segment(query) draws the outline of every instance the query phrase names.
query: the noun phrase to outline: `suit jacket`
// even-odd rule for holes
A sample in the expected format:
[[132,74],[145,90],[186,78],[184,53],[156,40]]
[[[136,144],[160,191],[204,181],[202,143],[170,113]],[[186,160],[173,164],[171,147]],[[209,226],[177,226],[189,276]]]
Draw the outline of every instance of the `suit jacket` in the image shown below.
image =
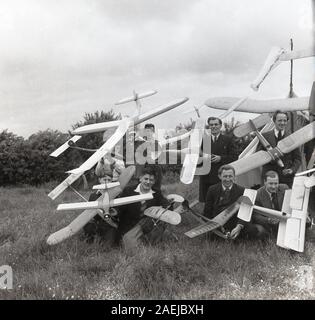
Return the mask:
[[[211,140],[211,154],[213,154],[221,156],[221,161],[217,163],[211,163],[211,168],[210,172],[206,175],[201,175],[199,181],[199,200],[204,203],[206,196],[209,187],[220,182],[218,175],[218,170],[222,165],[227,164],[236,160],[237,156],[234,150],[232,141],[232,137],[221,134],[216,142],[213,142],[211,137],[209,137]],[[202,150],[203,145],[200,149]]]
[[[166,207],[169,203],[167,199],[163,197],[160,191],[153,192],[153,199],[147,200],[143,206],[141,202],[137,202],[117,207],[119,220],[118,227],[117,232],[118,230],[118,236],[119,238],[124,234],[134,227],[144,216],[143,212],[147,208],[154,206],[161,206]],[[134,191],[136,186],[132,186],[125,188],[120,197],[134,196],[132,195],[138,195],[140,194]]]
[[[293,181],[294,176],[301,164],[301,154],[299,148],[297,148],[292,151],[283,155],[281,158],[284,164],[284,168],[282,168],[278,165],[276,161],[272,161],[269,163],[263,166],[263,174],[268,171],[272,170],[277,172],[279,176],[279,182],[291,186]],[[273,148],[277,146],[277,141],[273,130],[272,130],[262,134]],[[293,169],[293,175],[283,175],[282,172],[283,169]],[[257,151],[264,150],[263,146],[259,143]],[[290,135],[285,131],[284,138]]]
[[[220,203],[220,199],[223,193],[222,185],[221,182],[209,187],[206,198],[204,210],[204,215],[211,219],[216,216],[226,208],[232,204],[242,195],[244,191],[244,187],[238,185],[234,183],[232,187],[228,201],[224,203]],[[236,213],[226,224],[224,227],[230,230],[234,228],[239,221]]]
[[[264,186],[257,190],[257,196],[255,202],[256,205],[272,209],[273,205],[269,194],[265,186]],[[281,210],[283,203],[284,198],[285,190],[289,189],[287,185],[285,184],[279,184],[279,186],[277,192],[277,197],[280,209]],[[268,217],[259,212],[254,212],[253,219],[253,223],[265,224]]]

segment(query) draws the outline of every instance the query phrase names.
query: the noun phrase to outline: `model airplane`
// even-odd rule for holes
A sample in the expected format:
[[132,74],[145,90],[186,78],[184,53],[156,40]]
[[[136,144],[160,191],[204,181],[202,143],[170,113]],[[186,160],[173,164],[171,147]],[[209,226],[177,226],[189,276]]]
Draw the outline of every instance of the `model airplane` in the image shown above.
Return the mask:
[[157,91],[153,90],[152,90],[148,92],[139,94],[134,90],[133,92],[133,96],[122,99],[115,103],[115,105],[119,105],[134,101],[136,104],[137,111],[136,112],[136,116],[139,116],[141,113],[141,107],[140,99],[151,96],[157,93]]
[[236,176],[266,164],[273,160],[277,161],[282,159],[283,154],[290,152],[309,141],[315,138],[315,121],[309,124],[296,131],[287,137],[279,141],[275,148],[268,148],[266,151],[262,150],[245,157],[237,160],[229,164],[234,167]]
[[[310,99],[309,97],[295,97],[297,98],[276,99],[262,100],[248,99],[241,104],[237,107],[236,111],[240,112],[257,113],[269,113],[274,112],[277,110],[285,111],[289,112],[294,111],[301,111],[308,110],[308,107]],[[211,108],[218,109],[228,110],[240,99],[236,97],[217,97],[215,98],[210,98],[205,101],[205,105]]]
[[193,238],[207,232],[214,232],[218,235],[222,237],[227,239],[229,238],[229,234],[225,234],[221,232],[219,232],[218,228],[224,227],[224,224],[234,216],[238,210],[239,210],[241,201],[241,196],[237,201],[228,207],[212,219],[210,219],[195,212],[191,212],[199,218],[202,223],[202,224],[186,232],[184,234],[190,238]]
[[[233,132],[233,134],[237,137],[243,137],[252,132],[254,132],[255,135],[262,145],[266,150],[271,152],[272,148],[271,146],[264,136],[259,132],[257,128],[264,126],[265,126],[269,123],[270,123],[271,119],[268,115],[264,114],[263,114],[252,120],[250,120],[246,123],[235,128]],[[276,161],[280,167],[284,167],[284,165],[281,159],[277,157]]]
[[[228,104],[230,105],[226,108],[216,107],[213,108],[220,109],[226,109],[227,111],[218,116],[218,118],[223,119],[227,117],[229,115],[234,111],[239,111],[243,108],[243,104],[248,100],[248,97],[242,97],[244,98],[212,98],[206,101],[205,104],[198,108],[194,106],[194,110],[199,118],[200,118],[200,109],[205,106],[211,107],[207,102],[215,101],[219,100],[220,101],[223,99],[223,101],[226,99],[230,100],[230,102],[232,102],[232,99],[233,99],[233,103]],[[191,110],[187,111],[183,113],[186,114],[192,112]],[[226,102],[224,105],[226,106]]]
[[264,80],[270,72],[278,66],[281,62],[315,56],[315,48],[314,46],[310,48],[305,50],[289,51],[279,47],[273,47],[270,52],[263,67],[262,68],[258,76],[255,80],[251,85],[251,88],[257,91],[259,87]]
[[[201,168],[197,168],[198,163],[203,159],[209,159],[211,155],[211,140],[208,136],[204,129],[205,124],[205,120],[199,118],[195,121],[194,128],[189,132],[181,136],[190,136],[188,147],[180,150],[174,149],[161,149],[159,153],[151,153],[151,158],[154,160],[163,154],[164,157],[167,153],[176,155],[176,161],[179,154],[181,160],[184,159],[183,164],[180,175],[180,179],[184,184],[188,184],[192,183],[195,174],[206,174],[210,171],[211,165],[211,161],[205,161]],[[202,139],[204,142],[203,150],[203,154],[200,158],[200,150]],[[204,135],[208,138],[203,139]]]
[[119,177],[118,183],[114,183],[106,185],[102,188],[103,192],[102,196],[96,201],[92,201],[64,204],[60,204],[57,208],[57,210],[84,210],[81,214],[66,227],[54,233],[47,238],[47,243],[51,245],[56,244],[74,235],[80,230],[92,219],[99,213],[104,220],[110,217],[110,208],[113,207],[129,203],[148,200],[153,198],[152,194],[148,194],[115,199],[122,191],[136,171],[134,166],[130,166],[124,169]]
[[[70,174],[64,181],[48,194],[49,197],[54,200],[69,186],[79,178],[85,171],[89,170],[103,157],[112,150],[125,134],[130,127],[140,123],[174,108],[180,105],[188,100],[188,98],[183,98],[159,107],[144,114],[140,114],[140,104],[137,114],[129,118],[125,118],[121,120],[92,124],[80,127],[73,131],[74,136],[51,154],[51,156],[56,157],[58,156],[77,141],[80,139],[80,134],[84,134],[103,131],[109,128],[117,128],[113,135],[86,161],[78,168],[68,171]],[[140,99],[151,95],[155,93],[155,91],[151,91],[147,93],[137,95],[133,98],[136,102]],[[117,103],[123,103],[128,101],[132,98],[125,98]]]
[[271,209],[255,205],[254,205],[257,193],[257,191],[255,190],[246,189],[242,198],[241,196],[241,203],[238,215],[239,218],[247,222],[251,220],[253,209],[255,213],[261,213],[270,217],[273,218],[279,219],[279,223],[277,239],[277,245],[287,249],[291,249],[300,252],[304,252],[305,233],[306,223],[308,215],[308,208],[310,192],[310,185],[308,185],[309,177],[303,176],[310,171],[306,171],[295,176],[292,188],[292,190],[286,190],[281,211]]

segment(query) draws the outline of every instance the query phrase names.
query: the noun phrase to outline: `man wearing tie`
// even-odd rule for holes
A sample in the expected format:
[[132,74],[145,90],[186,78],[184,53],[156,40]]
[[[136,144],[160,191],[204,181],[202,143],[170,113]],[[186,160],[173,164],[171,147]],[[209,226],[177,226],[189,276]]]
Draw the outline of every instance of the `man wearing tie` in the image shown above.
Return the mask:
[[199,180],[199,202],[205,202],[206,195],[209,187],[220,182],[219,178],[218,173],[219,168],[223,165],[232,162],[237,158],[233,151],[233,147],[232,138],[222,134],[221,130],[222,128],[222,120],[218,118],[213,117],[209,117],[207,121],[209,128],[211,131],[211,168],[210,172],[206,175],[200,175]]
[[[281,211],[282,206],[285,192],[289,187],[285,184],[279,184],[279,179],[278,174],[274,171],[267,171],[264,176],[264,186],[258,189],[255,204],[259,206],[279,211]],[[270,218],[263,213],[258,211],[254,210],[252,217],[250,232],[252,236],[263,239],[268,237],[277,235],[278,227],[279,220]]]
[[[235,202],[236,202],[239,197],[243,195],[244,187],[240,186],[235,183],[235,171],[233,167],[229,165],[223,165],[218,169],[219,179],[220,182],[216,184],[209,187],[206,197],[204,212],[204,216],[212,219],[229,206]],[[244,225],[241,220],[237,218],[237,212],[224,226],[224,231],[229,231],[232,239],[234,239],[238,236]]]
[[[272,161],[267,164],[263,166],[262,176],[268,171],[277,171],[279,178],[279,183],[287,184],[290,188],[293,182],[294,176],[301,164],[301,154],[299,148],[297,148],[290,152],[285,154],[281,157],[284,167],[279,166],[276,161]],[[289,135],[290,133],[286,131],[286,129],[288,122],[288,117],[287,113],[277,110],[273,116],[273,120],[275,125],[275,129],[262,134],[273,148],[277,146],[278,142]],[[260,143],[256,151],[263,150],[263,147]]]

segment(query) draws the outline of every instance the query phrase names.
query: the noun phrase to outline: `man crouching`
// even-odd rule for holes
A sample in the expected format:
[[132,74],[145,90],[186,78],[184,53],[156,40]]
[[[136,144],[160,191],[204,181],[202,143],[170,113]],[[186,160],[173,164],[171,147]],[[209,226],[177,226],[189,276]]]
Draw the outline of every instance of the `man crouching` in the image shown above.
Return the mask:
[[122,245],[128,253],[132,252],[137,246],[139,242],[144,241],[152,244],[157,242],[161,239],[166,227],[166,223],[159,221],[157,223],[151,218],[144,215],[144,210],[152,206],[161,206],[165,208],[169,203],[167,199],[163,197],[162,193],[158,190],[152,190],[157,178],[157,172],[152,168],[148,167],[143,169],[143,171],[140,177],[140,183],[135,187],[126,187],[120,197],[124,197],[142,194],[152,193],[153,199],[145,201],[132,203],[119,207],[119,220],[117,232],[117,237],[119,242],[122,241]]

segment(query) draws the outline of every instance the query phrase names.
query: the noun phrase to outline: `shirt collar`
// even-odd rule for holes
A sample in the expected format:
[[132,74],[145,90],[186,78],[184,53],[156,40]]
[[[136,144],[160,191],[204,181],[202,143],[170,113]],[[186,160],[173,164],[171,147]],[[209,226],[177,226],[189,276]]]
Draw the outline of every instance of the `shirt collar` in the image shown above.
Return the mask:
[[[275,136],[278,136],[278,134],[280,130],[278,130],[275,128],[274,130]],[[283,137],[284,135],[284,130],[281,130],[281,133]]]
[[221,184],[223,190],[224,192],[227,188],[230,192],[231,190],[233,186],[233,185],[229,188],[226,187]]
[[[268,193],[269,196],[272,201],[272,194],[274,193],[270,193],[267,189],[268,188],[265,188],[267,193]],[[276,194],[276,193],[275,192],[275,194]]]
[[[142,184],[138,184],[138,185],[134,191],[140,194],[145,194],[141,192],[141,190],[140,185]],[[150,190],[148,193],[153,193],[151,194],[155,193],[155,191],[151,189]]]
[[212,134],[211,135],[213,141],[215,138],[218,139],[220,135],[220,133],[216,136]]

